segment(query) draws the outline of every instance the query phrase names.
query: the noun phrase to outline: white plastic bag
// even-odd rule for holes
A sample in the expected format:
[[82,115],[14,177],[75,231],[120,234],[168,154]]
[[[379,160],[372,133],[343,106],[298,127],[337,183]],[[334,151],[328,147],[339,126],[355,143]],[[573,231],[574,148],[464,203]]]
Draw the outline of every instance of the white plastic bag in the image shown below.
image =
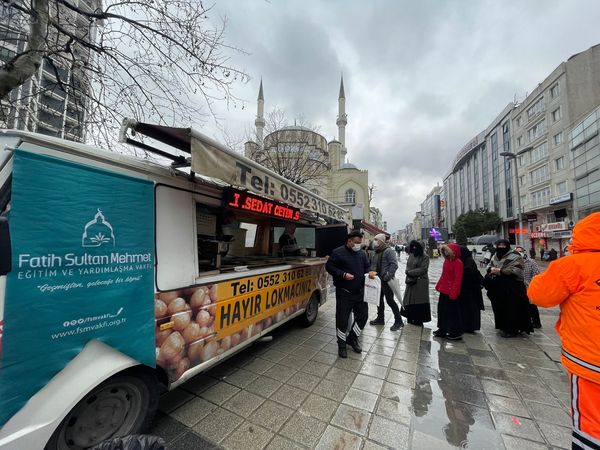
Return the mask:
[[364,301],[372,304],[379,305],[380,294],[381,288],[381,281],[378,276],[373,279],[369,278],[368,274],[365,274]]
[[399,279],[393,278],[387,282],[388,285],[391,289],[394,294],[395,297],[400,301],[402,301],[402,294],[400,284],[398,280]]

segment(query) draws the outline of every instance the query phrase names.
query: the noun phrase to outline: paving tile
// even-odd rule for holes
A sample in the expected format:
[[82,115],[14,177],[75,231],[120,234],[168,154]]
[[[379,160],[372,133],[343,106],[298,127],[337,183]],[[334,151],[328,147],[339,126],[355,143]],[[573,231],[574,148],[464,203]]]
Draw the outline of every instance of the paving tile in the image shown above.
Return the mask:
[[341,402],[349,388],[347,385],[338,383],[330,380],[324,379],[319,384],[312,392],[327,398]]
[[366,362],[368,363],[364,363],[359,372],[361,374],[370,376],[382,379],[385,379],[388,369],[387,367],[382,366]]
[[481,382],[485,393],[488,394],[498,395],[506,397],[515,398],[515,399],[519,398],[517,392],[511,383],[507,381],[492,380],[482,379]]
[[297,372],[288,380],[287,380],[286,384],[305,390],[309,392],[313,390],[317,386],[321,380],[321,378],[317,376],[312,375],[302,372]]
[[336,401],[319,396],[311,393],[305,400],[299,411],[309,415],[325,422],[329,422],[329,421],[339,405]]
[[268,400],[255,411],[250,418],[251,421],[267,428],[274,432],[277,432],[294,412],[292,409],[278,403]]
[[268,445],[265,450],[304,450],[305,448],[288,439],[278,435],[276,435]]
[[[354,359],[350,357],[351,358],[344,359],[340,358],[334,363],[334,367],[348,371],[353,372],[358,372],[362,366],[362,360],[358,359]],[[349,356],[352,351],[350,348],[348,351]]]
[[216,405],[204,399],[195,397],[172,412],[169,415],[190,428],[197,423],[217,408]]
[[243,418],[223,408],[218,408],[192,428],[193,430],[201,436],[215,443],[219,443],[240,424],[243,422]]
[[[408,387],[386,382],[385,381],[380,395],[384,398],[388,398],[396,401],[400,401],[409,402],[413,396],[413,389]],[[431,390],[428,391],[431,393]]]
[[172,391],[168,392],[161,396],[159,403],[159,410],[166,413],[170,413],[195,397],[193,394],[184,390],[180,389],[175,389]]
[[370,354],[365,358],[365,362],[368,362],[382,366],[388,367],[390,365],[391,361],[391,357],[389,356],[381,355],[373,353],[374,354]]
[[399,359],[393,359],[390,366],[392,369],[404,372],[411,374],[416,374],[417,365],[416,361],[414,362],[410,361],[406,361]]
[[366,375],[358,374],[355,379],[352,385],[352,388],[358,389],[376,394],[379,394],[383,386],[384,380],[378,378],[372,377]]
[[500,433],[519,437],[539,442],[544,442],[533,420],[524,418],[516,417],[508,414],[492,412],[492,413],[497,429]]
[[274,392],[282,386],[282,383],[276,380],[265,377],[261,377],[250,383],[246,388],[246,390],[263,397],[266,398],[270,397]]
[[327,374],[325,378],[342,384],[351,385],[356,377],[356,373],[338,368],[333,366]]
[[298,357],[294,355],[289,355],[282,359],[279,363],[279,364],[287,366],[297,370],[300,370],[308,361],[308,359]]
[[386,378],[387,381],[397,384],[409,387],[414,387],[416,378],[415,375],[391,369],[388,374]]
[[198,395],[203,391],[207,389],[212,386],[218,382],[217,380],[204,374],[199,374],[189,380],[185,383],[181,385],[181,389],[192,393]]
[[563,408],[532,402],[528,402],[528,406],[536,420],[551,423],[556,425],[569,426],[571,421],[569,413]]
[[151,426],[148,431],[149,434],[155,435],[163,438],[168,443],[179,437],[184,435],[189,429],[180,422],[161,412],[158,412]]
[[362,444],[362,439],[358,436],[333,426],[328,425],[324,433],[316,447],[317,450],[344,449],[345,450],[359,450]]
[[325,376],[331,367],[330,365],[321,363],[314,360],[310,360],[302,367],[301,371],[321,378],[325,377]]
[[375,405],[378,399],[378,396],[367,392],[351,388],[343,399],[343,403],[372,412],[374,411]]
[[411,404],[392,400],[387,398],[380,398],[376,411],[376,415],[382,416],[393,421],[402,423],[408,426],[411,422],[412,410]]
[[500,412],[522,417],[531,418],[532,416],[528,410],[522,402],[518,399],[488,394],[487,396],[489,405],[491,411]]
[[372,415],[365,410],[342,404],[337,409],[331,421],[332,424],[361,435],[365,435],[368,428],[368,425]]
[[237,414],[247,418],[265,401],[265,399],[248,391],[240,391],[221,406]]
[[218,450],[217,446],[193,432],[190,431],[185,434],[169,444],[168,447],[169,450],[187,450],[191,449],[198,450]]
[[314,361],[329,365],[333,365],[338,359],[337,352],[334,354],[325,353],[321,352],[314,356],[310,361]]
[[264,373],[264,376],[271,378],[284,383],[295,374],[297,370],[293,368],[279,364],[274,364],[268,371]]
[[570,449],[571,447],[571,443],[572,429],[569,427],[558,426],[554,424],[550,424],[542,422],[537,422],[542,431],[542,433],[548,442],[552,445],[559,448]]
[[244,388],[250,384],[253,381],[257,379],[259,375],[253,372],[243,369],[239,369],[236,371],[229,375],[225,380],[228,383],[240,388]]
[[521,395],[527,404],[530,401],[558,407],[560,405],[558,401],[547,388],[543,387],[523,386],[516,385],[516,388],[520,395]]
[[382,417],[375,416],[368,431],[368,438],[372,440],[392,448],[401,449],[408,448],[409,428],[403,425],[391,421]]
[[262,450],[273,437],[273,433],[266,429],[249,422],[245,422],[226,438],[221,444],[224,449],[228,450],[249,449]]
[[281,435],[290,439],[294,442],[307,446],[312,447],[318,442],[327,425],[327,424],[307,415],[297,412],[292,416],[280,431]]
[[548,447],[537,442],[530,441],[528,440],[502,434],[502,438],[507,449],[512,450],[548,450]]
[[411,450],[455,450],[457,447],[449,443],[448,443],[446,439],[441,439],[421,431],[414,430],[412,436],[411,447],[410,445]]
[[245,369],[251,371],[260,375],[266,373],[269,369],[273,367],[274,363],[270,361],[261,358],[257,358],[251,362],[243,367]]
[[261,354],[261,358],[270,361],[274,363],[277,363],[287,356],[287,354],[283,352],[279,351],[275,349],[269,349],[269,350]]
[[213,386],[206,390],[201,393],[201,397],[209,401],[218,405],[222,405],[226,401],[240,391],[240,389],[232,385],[225,383],[221,382]]
[[304,401],[308,395],[308,392],[290,385],[282,385],[278,391],[271,395],[270,399],[278,402],[294,409],[298,409]]

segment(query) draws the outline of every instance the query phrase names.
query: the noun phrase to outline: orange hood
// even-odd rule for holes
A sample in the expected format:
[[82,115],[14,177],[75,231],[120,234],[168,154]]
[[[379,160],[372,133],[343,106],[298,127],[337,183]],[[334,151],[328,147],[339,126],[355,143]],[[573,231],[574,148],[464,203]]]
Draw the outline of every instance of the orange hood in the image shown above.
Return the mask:
[[573,230],[572,244],[568,246],[571,253],[578,253],[596,251],[600,251],[600,212],[596,212],[586,217],[577,223]]

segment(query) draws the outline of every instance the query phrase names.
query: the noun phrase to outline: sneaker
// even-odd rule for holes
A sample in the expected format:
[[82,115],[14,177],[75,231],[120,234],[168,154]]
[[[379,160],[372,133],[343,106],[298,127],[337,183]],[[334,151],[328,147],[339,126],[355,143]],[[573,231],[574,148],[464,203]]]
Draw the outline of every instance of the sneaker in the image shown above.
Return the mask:
[[446,333],[439,329],[431,333],[436,337],[443,337],[447,334]]
[[384,319],[383,317],[379,317],[379,316],[369,322],[370,325],[374,326],[379,325],[383,325],[385,324]]
[[357,339],[355,338],[348,341],[348,344],[352,347],[353,351],[360,354],[362,351],[362,349]]
[[346,345],[345,343],[343,344],[338,344],[338,354],[340,358],[347,358],[347,352]]
[[403,327],[404,327],[404,323],[400,321],[396,321],[390,329],[390,331],[397,331]]
[[451,340],[460,340],[462,339],[462,335],[448,335],[447,334],[446,339]]

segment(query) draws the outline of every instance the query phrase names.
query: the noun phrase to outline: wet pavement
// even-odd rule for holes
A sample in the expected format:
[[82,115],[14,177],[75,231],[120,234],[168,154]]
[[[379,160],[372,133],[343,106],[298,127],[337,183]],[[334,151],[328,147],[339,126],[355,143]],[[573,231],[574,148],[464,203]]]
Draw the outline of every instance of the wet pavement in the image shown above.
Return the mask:
[[[543,327],[532,335],[509,339],[501,338],[494,328],[491,307],[486,297],[481,332],[452,342],[432,337],[436,319],[422,327],[407,325],[399,332],[389,331],[393,318],[388,307],[385,326],[366,326],[362,338],[363,353],[358,355],[349,348],[348,359],[338,359],[334,325],[334,296],[320,310],[318,319],[312,327],[302,328],[296,323],[286,324],[275,332],[272,342],[259,342],[207,373],[198,376],[162,398],[160,412],[150,433],[164,437],[171,450],[214,448],[239,449],[413,449],[528,449],[570,448],[568,380],[559,362],[560,348],[554,326],[558,310],[540,310]],[[433,287],[441,272],[441,260],[435,258],[430,265],[432,312],[435,317],[437,298]],[[402,255],[399,275],[404,273],[406,255]],[[375,306],[370,306],[371,319],[375,314]]]

